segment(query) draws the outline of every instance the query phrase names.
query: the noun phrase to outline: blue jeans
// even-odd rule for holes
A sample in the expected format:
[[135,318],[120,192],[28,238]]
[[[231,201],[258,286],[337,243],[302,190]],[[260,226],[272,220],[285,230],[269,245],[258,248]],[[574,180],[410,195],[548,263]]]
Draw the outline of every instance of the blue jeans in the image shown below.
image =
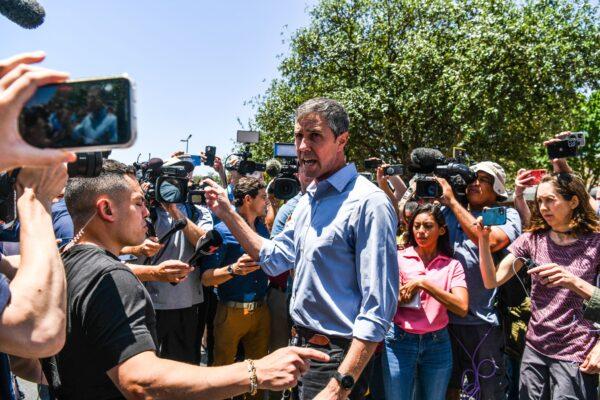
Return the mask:
[[392,327],[388,332],[385,339],[385,347],[383,357],[383,370],[386,399],[403,400],[411,400],[415,398],[415,392],[419,393],[419,399],[428,400],[444,400],[452,369],[452,355],[450,339],[447,329],[437,331],[421,335],[408,333],[392,323]]

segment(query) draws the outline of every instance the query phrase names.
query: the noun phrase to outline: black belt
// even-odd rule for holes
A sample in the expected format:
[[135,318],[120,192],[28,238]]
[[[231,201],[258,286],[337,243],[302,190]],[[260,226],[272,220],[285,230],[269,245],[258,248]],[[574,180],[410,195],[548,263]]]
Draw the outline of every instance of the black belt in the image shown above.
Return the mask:
[[292,337],[297,337],[301,339],[307,343],[323,347],[332,344],[342,348],[345,352],[350,346],[352,340],[340,336],[328,335],[323,334],[319,332],[303,327],[296,325],[292,327],[291,333]]

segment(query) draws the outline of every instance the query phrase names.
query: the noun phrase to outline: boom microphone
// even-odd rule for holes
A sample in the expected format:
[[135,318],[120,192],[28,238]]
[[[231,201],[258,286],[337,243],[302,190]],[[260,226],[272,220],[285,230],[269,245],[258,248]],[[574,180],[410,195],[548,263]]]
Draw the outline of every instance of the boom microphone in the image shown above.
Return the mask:
[[430,173],[435,171],[437,165],[445,163],[445,158],[443,154],[437,149],[425,148],[416,148],[411,152],[410,156],[411,164],[409,168],[412,172],[421,173]]
[[164,163],[162,159],[158,158],[152,158],[147,162],[147,166],[146,169],[149,170],[155,171],[159,171],[161,167],[162,167]]
[[44,22],[45,14],[44,8],[35,0],[0,0],[0,13],[10,20],[22,27],[28,29],[33,29],[38,27]]
[[271,159],[266,162],[266,167],[265,171],[269,176],[273,178],[277,176],[280,172],[282,168],[282,164],[277,160],[275,159]]

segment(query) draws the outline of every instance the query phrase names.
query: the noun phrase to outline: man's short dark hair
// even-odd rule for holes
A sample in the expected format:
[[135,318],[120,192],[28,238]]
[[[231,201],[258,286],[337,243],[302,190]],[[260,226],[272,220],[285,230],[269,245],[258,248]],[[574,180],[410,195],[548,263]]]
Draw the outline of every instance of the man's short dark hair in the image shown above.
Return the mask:
[[248,195],[254,198],[257,196],[259,191],[266,188],[266,184],[258,179],[250,177],[242,177],[234,187],[233,192],[234,200],[234,204],[237,208],[243,205],[243,201],[246,195]]
[[314,98],[305,102],[298,107],[296,111],[296,122],[308,115],[314,113],[318,114],[327,121],[329,127],[333,132],[336,138],[343,133],[348,131],[350,123],[348,114],[342,104],[334,100],[326,98]]
[[64,196],[66,205],[76,230],[81,229],[88,219],[90,219],[95,212],[95,206],[97,198],[102,195],[109,195],[114,199],[121,200],[123,193],[130,191],[130,185],[125,178],[127,174],[134,178],[135,171],[134,168],[114,160],[104,160],[100,175],[96,177],[78,177],[70,178],[67,183]]

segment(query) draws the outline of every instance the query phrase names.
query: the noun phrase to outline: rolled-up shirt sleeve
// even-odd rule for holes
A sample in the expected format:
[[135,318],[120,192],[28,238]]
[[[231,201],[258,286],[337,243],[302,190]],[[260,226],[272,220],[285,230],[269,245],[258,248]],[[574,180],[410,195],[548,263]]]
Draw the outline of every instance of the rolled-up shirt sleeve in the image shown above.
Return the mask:
[[285,226],[283,231],[270,240],[264,239],[259,255],[259,263],[266,274],[270,276],[276,276],[286,271],[294,268],[295,258],[294,233],[295,224],[293,215]]
[[353,337],[373,342],[379,342],[383,340],[395,313],[398,301],[399,279],[396,239],[397,217],[389,201],[383,193],[377,192],[367,198],[364,204],[359,208],[355,226],[356,244],[355,252],[358,283],[359,288],[362,293],[362,300],[359,313],[355,320],[353,331]]

